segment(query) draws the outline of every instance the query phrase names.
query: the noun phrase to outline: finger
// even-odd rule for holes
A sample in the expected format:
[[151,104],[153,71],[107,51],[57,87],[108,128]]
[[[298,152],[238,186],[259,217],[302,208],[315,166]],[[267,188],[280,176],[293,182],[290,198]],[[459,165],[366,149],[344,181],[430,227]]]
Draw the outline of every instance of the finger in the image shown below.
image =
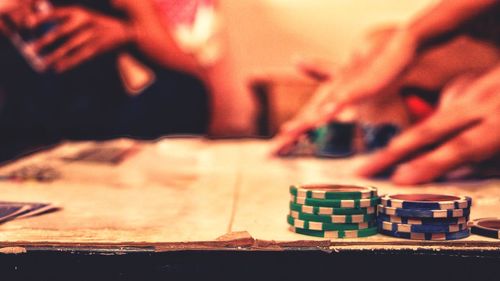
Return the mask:
[[61,39],[67,37],[76,32],[80,31],[89,27],[90,26],[90,22],[82,18],[74,19],[58,25],[51,31],[41,38],[34,42],[33,41],[32,47],[34,51],[39,52],[44,49]]
[[288,155],[293,146],[301,136],[314,129],[323,126],[333,120],[342,109],[331,104],[327,104],[318,110],[316,115],[312,116],[310,115],[303,119],[299,119],[287,122],[285,126],[275,138],[274,144],[272,147],[272,154],[277,155]]
[[96,46],[94,45],[98,43],[94,41],[87,44],[76,50],[68,56],[54,64],[54,68],[57,73],[61,73],[73,68],[78,65],[90,59],[96,55],[97,51]]
[[333,78],[333,71],[334,67],[333,64],[324,60],[316,59],[310,59],[298,58],[295,63],[298,69],[305,74],[311,78],[320,81],[324,81],[329,80]]
[[89,29],[80,32],[76,35],[72,37],[62,45],[50,54],[44,58],[44,61],[47,66],[52,66],[77,49],[85,45],[88,45],[88,42],[91,41],[94,36],[93,31]]
[[[473,119],[461,115],[459,110],[452,110],[447,111],[443,109],[442,103],[437,112],[432,115],[425,121],[409,129],[400,136],[395,138],[390,144],[388,148],[376,154],[367,161],[365,165],[361,166],[357,171],[360,176],[371,177],[387,170],[399,162],[406,158],[410,158],[430,145],[449,135],[450,133],[460,129],[472,123]],[[443,97],[450,96],[455,96],[463,91],[466,84],[464,79],[457,79],[449,85],[443,94]]]
[[70,19],[75,10],[80,8],[70,7],[58,7],[48,12],[38,13],[33,15],[32,17],[26,18],[25,24],[27,28],[31,29],[35,29],[46,23],[63,22]]
[[312,124],[305,122],[301,123],[297,123],[293,125],[294,127],[285,132],[281,132],[274,138],[273,143],[271,147],[271,152],[273,155],[284,156],[289,154],[293,148],[293,146],[299,138],[300,136],[304,134],[309,130],[313,128]]
[[310,120],[314,119],[319,115],[327,113],[332,113],[327,110],[335,108],[335,102],[330,102],[329,97],[333,94],[335,84],[331,83],[324,83],[320,85],[314,95],[310,98],[306,104],[300,111],[296,118],[299,120],[310,119]]
[[405,164],[398,168],[392,178],[395,183],[405,185],[427,183],[443,175],[447,172],[466,164],[477,163],[488,159],[500,150],[500,134],[498,130],[498,124],[494,125],[480,124],[467,130],[448,141],[438,148]]
[[465,93],[468,88],[474,81],[478,77],[479,73],[466,73],[459,76],[446,85],[443,91],[443,93],[439,103],[441,107],[453,106],[456,101],[459,97]]
[[443,111],[436,113],[421,123],[409,129],[400,136],[395,138],[386,149],[376,154],[365,163],[357,172],[361,176],[370,177],[384,171],[403,160],[411,157],[432,145],[448,137],[453,133],[459,132],[465,128],[474,124],[476,120],[464,116],[460,116],[460,113]]

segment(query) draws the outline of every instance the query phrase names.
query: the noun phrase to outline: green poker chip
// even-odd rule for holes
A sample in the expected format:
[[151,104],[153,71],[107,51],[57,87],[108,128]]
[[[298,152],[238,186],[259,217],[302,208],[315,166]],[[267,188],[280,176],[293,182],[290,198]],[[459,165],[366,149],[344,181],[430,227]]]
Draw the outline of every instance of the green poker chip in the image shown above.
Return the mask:
[[287,220],[290,225],[296,228],[306,229],[313,230],[330,231],[351,230],[356,230],[369,228],[375,226],[376,222],[353,223],[348,224],[344,223],[332,223],[316,222],[297,219],[293,218],[292,216],[288,215]]
[[318,199],[365,199],[375,197],[378,195],[376,187],[369,187],[350,185],[317,184],[315,185],[294,185],[290,186],[290,193],[297,197],[302,197]]
[[303,197],[292,196],[291,197],[291,201],[295,203],[305,205],[322,207],[343,208],[363,208],[377,206],[380,202],[380,197],[376,197],[364,199],[319,199]]
[[340,238],[356,238],[367,237],[372,236],[377,234],[377,227],[372,227],[364,229],[358,230],[351,230],[329,231],[325,231],[313,230],[298,228],[292,226],[290,229],[291,231],[299,234],[318,237],[325,238],[335,239]]
[[322,207],[314,206],[299,204],[292,202],[290,202],[290,210],[308,214],[325,215],[343,215],[366,214],[376,214],[376,207],[356,208],[342,208]]
[[376,214],[363,214],[341,215],[320,215],[303,213],[298,211],[294,211],[290,211],[290,216],[296,219],[311,221],[329,223],[359,223],[375,221],[376,219]]

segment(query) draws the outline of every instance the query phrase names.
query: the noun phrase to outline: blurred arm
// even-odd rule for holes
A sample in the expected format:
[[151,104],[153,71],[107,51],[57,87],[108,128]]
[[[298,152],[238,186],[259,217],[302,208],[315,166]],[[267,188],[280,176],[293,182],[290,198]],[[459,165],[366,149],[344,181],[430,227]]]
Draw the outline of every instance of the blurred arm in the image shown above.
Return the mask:
[[[249,88],[244,81],[241,80],[236,73],[231,57],[230,50],[223,48],[223,55],[212,65],[205,69],[206,80],[210,87],[212,96],[211,102],[212,108],[212,115],[210,127],[210,134],[215,137],[225,137],[250,136],[255,134],[255,123],[256,105]],[[227,47],[227,39],[224,31],[221,35],[221,44]]]
[[441,39],[455,34],[466,24],[471,20],[495,6],[500,4],[499,0],[443,0],[436,5],[425,11],[409,23],[405,28],[406,30],[415,41],[417,46],[421,48],[425,46]]
[[169,28],[164,26],[158,11],[155,7],[154,1],[150,0],[139,1],[133,0],[115,0],[114,4],[128,13],[131,19],[131,27],[134,33],[133,40],[136,45],[145,55],[158,62],[166,67],[200,76],[200,68],[194,57],[182,51],[174,40]]

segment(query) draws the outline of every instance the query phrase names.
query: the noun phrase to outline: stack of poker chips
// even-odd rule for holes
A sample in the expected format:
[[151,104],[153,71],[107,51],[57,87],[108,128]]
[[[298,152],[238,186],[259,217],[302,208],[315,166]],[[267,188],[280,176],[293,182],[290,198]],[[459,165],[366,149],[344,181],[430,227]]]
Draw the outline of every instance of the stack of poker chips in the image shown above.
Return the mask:
[[332,122],[327,125],[309,131],[298,139],[293,148],[288,154],[283,156],[290,156],[313,155],[319,157],[331,157],[335,158],[342,157],[346,157],[358,153],[370,152],[386,146],[392,138],[396,136],[400,131],[399,127],[395,125],[386,123],[384,124],[372,124],[356,122]]
[[498,218],[480,218],[482,219],[477,219],[469,223],[469,225],[471,228],[471,232],[474,234],[478,235],[492,238],[496,239],[500,239],[500,219]]
[[368,187],[345,185],[295,185],[290,187],[291,198],[290,207],[290,212],[287,219],[291,231],[300,234],[319,237],[330,238],[354,238],[371,236],[377,234],[376,217],[376,207],[380,200],[378,196],[377,189],[373,187]]
[[386,235],[401,238],[419,240],[454,240],[468,237],[470,234],[468,223],[472,202],[471,197],[461,196],[440,195],[432,194],[399,194],[397,195],[386,195],[381,198],[381,203],[378,207],[378,228],[380,233]]

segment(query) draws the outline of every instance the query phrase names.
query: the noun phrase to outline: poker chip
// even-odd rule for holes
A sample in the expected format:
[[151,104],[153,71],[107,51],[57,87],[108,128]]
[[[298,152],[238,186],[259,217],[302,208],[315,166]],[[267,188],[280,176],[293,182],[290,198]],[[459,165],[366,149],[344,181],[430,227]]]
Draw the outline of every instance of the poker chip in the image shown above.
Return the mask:
[[315,146],[315,155],[319,157],[335,157],[333,158],[350,156],[356,152],[354,141],[356,136],[357,124],[349,122],[332,122],[309,133],[308,136]]
[[456,196],[433,194],[398,194],[396,195],[386,195],[381,198],[381,204],[386,207],[389,207],[405,209],[423,209],[436,210],[459,209],[463,209],[470,208],[472,203],[472,198],[465,196]]
[[412,233],[445,233],[458,232],[464,230],[468,228],[467,223],[450,225],[420,225],[404,224],[387,222],[383,221],[378,222],[379,227],[383,230],[395,232]]
[[351,200],[372,198],[377,196],[377,189],[373,187],[369,187],[349,185],[338,185],[324,184],[322,185],[319,184],[315,185],[294,185],[290,186],[290,193],[297,197],[301,197],[317,199],[327,199],[340,200],[351,199]]
[[362,214],[356,215],[318,215],[312,214],[302,213],[298,211],[290,211],[290,216],[296,219],[311,221],[319,222],[332,223],[360,223],[372,221],[376,220],[376,214],[365,214],[367,215]]
[[314,156],[324,158],[336,158],[347,157],[359,153],[369,152],[386,146],[401,130],[399,126],[390,123],[374,124],[362,122],[343,122],[335,121],[314,129],[310,130],[298,138],[291,149],[285,153],[279,155],[284,156]]
[[394,195],[386,195],[381,198],[381,203],[378,207],[378,216],[377,221],[378,229],[381,234],[399,238],[419,240],[454,240],[468,237],[470,233],[468,222],[472,204],[472,198],[465,196],[456,196],[436,194],[398,194]]
[[326,215],[348,215],[371,214],[376,214],[376,207],[356,208],[342,208],[320,207],[307,205],[299,204],[292,202],[290,202],[290,210],[299,212],[307,214]]
[[392,231],[381,229],[379,226],[378,231],[382,234],[394,237],[407,239],[418,240],[454,240],[466,238],[470,235],[470,231],[468,228],[457,232],[441,233],[424,233],[406,232]]
[[381,124],[379,125],[365,124],[361,125],[363,138],[364,150],[369,152],[387,146],[391,139],[395,137],[401,130],[399,127],[392,124]]
[[387,215],[392,216],[404,217],[427,218],[452,218],[465,217],[469,216],[470,212],[470,208],[462,209],[433,210],[423,209],[406,209],[390,207],[386,207],[382,205],[378,205],[378,213]]
[[396,223],[404,224],[419,225],[445,225],[464,224],[468,222],[468,217],[448,218],[416,218],[406,217],[390,216],[383,214],[378,214],[378,220],[381,221]]
[[478,235],[497,239],[500,239],[500,219],[498,218],[484,218],[480,219],[477,219],[470,222],[470,224],[471,232]]
[[287,222],[292,226],[296,228],[306,229],[313,230],[332,231],[347,230],[358,230],[376,226],[374,221],[369,222],[357,223],[332,223],[316,222],[297,219],[293,218],[290,214],[287,217]]
[[290,212],[287,218],[288,224],[292,226],[291,230],[299,234],[329,238],[353,238],[370,236],[376,234],[377,229],[376,210],[375,206],[381,201],[376,188],[350,185],[324,184],[316,184],[314,185],[301,185],[303,186],[292,185],[289,189],[291,195]]
[[291,201],[298,204],[322,207],[343,208],[363,208],[367,207],[376,206],[380,201],[380,197],[375,197],[363,199],[319,199],[295,196],[291,195]]
[[290,227],[290,231],[300,234],[317,237],[334,239],[341,238],[356,238],[367,237],[372,236],[377,234],[377,227],[372,227],[364,229],[358,230],[351,230],[329,231],[312,230],[293,227]]

